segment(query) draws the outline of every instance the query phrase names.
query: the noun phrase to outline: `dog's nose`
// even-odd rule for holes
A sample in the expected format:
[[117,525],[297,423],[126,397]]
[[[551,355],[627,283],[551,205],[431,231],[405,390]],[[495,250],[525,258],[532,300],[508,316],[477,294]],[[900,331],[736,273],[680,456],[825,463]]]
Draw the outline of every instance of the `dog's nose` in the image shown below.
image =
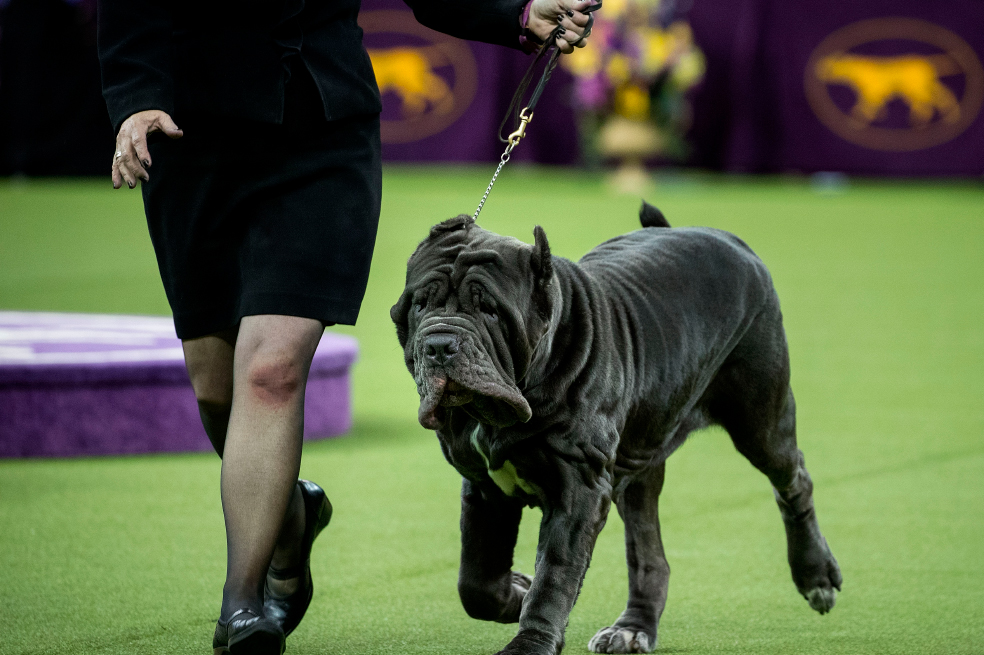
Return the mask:
[[424,352],[425,356],[429,362],[442,366],[447,364],[459,351],[459,344],[457,338],[451,335],[439,334],[426,337],[424,344]]

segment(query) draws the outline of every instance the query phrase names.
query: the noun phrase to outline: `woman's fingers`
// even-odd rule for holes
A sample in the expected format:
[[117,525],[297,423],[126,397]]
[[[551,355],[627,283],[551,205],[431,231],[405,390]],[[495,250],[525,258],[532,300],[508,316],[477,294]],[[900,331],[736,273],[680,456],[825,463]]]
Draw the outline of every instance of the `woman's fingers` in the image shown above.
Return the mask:
[[571,13],[575,14],[569,19],[579,28],[577,32],[579,36],[571,42],[574,47],[584,48],[587,44],[587,40],[590,35],[594,20],[592,13],[601,6],[601,2],[596,2],[592,0],[583,0],[574,4]]
[[138,168],[136,164],[137,154],[134,143],[141,130],[136,114],[127,119],[123,124],[117,137],[116,149],[113,162],[113,176],[114,188],[120,188],[124,182],[129,188],[134,188],[139,175],[138,169],[146,173],[142,166]]
[[160,112],[161,115],[156,122],[156,128],[165,133],[169,138],[174,139],[180,138],[183,134],[183,132],[174,122],[170,116],[164,112]]
[[593,8],[600,6],[601,2],[597,0],[579,0],[574,2],[571,8],[574,12],[586,15],[595,10]]
[[601,0],[582,0],[578,2],[575,2],[572,8],[574,15],[572,19],[581,29],[579,39],[573,42],[574,47],[584,48],[587,44],[587,40],[590,35],[594,20],[592,13],[601,7]]
[[588,15],[573,11],[569,11],[565,14],[561,14],[560,17],[561,21],[559,24],[567,29],[573,29],[582,34],[584,29],[590,21],[590,16]]
[[120,159],[120,164],[128,183],[132,189],[135,185],[135,178],[146,180],[150,178],[141,160],[141,151],[144,156],[149,156],[146,151],[146,135],[135,130],[130,134],[129,146],[122,151],[122,156]]
[[124,183],[132,189],[135,185],[135,179],[129,168],[130,152],[132,148],[130,135],[125,122],[117,138],[117,144],[113,162],[113,184],[114,188],[120,188]]
[[160,131],[173,139],[183,137],[183,132],[176,125],[167,113],[159,110],[148,110],[134,114],[124,121],[117,137],[117,146],[114,156],[112,174],[114,188],[120,188],[124,182],[131,188],[135,187],[138,179],[146,181],[150,179],[147,169],[151,166],[152,161],[147,142],[148,133]]
[[574,23],[569,16],[563,14],[559,14],[556,19],[556,27],[558,34],[555,40],[556,46],[564,53],[569,53],[573,51],[573,43],[580,39],[583,29]]
[[130,170],[123,157],[119,157],[114,164],[114,173],[118,174],[114,176],[114,187],[119,189],[121,185],[116,184],[117,177],[124,183],[132,189],[136,186],[136,178]]
[[[586,28],[575,23],[570,18],[566,17],[559,24],[563,31],[557,38],[557,45],[563,53],[569,53],[573,51],[574,47],[584,47],[586,44]],[[586,22],[589,17],[585,17]]]
[[112,181],[114,189],[118,189],[122,186],[123,182],[123,178],[118,165],[115,160],[112,167]]
[[596,7],[601,3],[588,0],[581,0],[572,3],[567,0],[535,0],[531,10],[528,26],[540,39],[547,39],[556,28],[558,32],[554,44],[564,53],[572,53],[574,46],[583,47],[590,32],[592,6]]
[[149,180],[149,176],[145,169],[139,163],[133,155],[132,149],[130,155],[118,149],[119,157],[114,158],[113,169],[113,184],[114,188],[120,188],[122,182],[124,182],[131,188],[135,188],[137,179]]
[[131,159],[132,165],[139,167],[139,170],[134,170],[135,174],[142,179],[146,180],[150,178],[145,169],[151,167],[151,157],[147,147],[147,141],[146,134],[137,134],[133,140],[133,147],[131,153]]

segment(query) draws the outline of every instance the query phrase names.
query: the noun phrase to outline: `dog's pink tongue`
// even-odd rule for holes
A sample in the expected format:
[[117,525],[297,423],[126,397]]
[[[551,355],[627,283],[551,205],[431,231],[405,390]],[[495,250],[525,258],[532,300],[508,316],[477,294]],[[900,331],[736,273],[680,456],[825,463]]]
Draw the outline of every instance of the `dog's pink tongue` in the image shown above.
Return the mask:
[[440,410],[439,404],[447,384],[447,378],[438,376],[434,376],[427,381],[426,388],[424,393],[421,398],[418,414],[418,421],[424,428],[434,430],[440,429],[443,425],[443,420],[437,415],[439,410],[442,415],[444,410]]

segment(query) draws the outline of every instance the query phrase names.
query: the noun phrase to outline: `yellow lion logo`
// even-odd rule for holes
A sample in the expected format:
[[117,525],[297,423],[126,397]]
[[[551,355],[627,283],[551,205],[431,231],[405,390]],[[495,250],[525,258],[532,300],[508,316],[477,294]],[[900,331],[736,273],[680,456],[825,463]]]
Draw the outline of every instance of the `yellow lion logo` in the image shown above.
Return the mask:
[[840,53],[835,53],[818,60],[815,70],[818,79],[829,84],[843,84],[852,88],[858,98],[850,114],[865,128],[874,121],[885,117],[888,103],[894,98],[901,98],[909,107],[909,121],[914,128],[926,128],[938,110],[943,121],[950,124],[957,123],[961,114],[960,105],[954,94],[941,80],[941,76],[961,72],[946,55],[927,56],[909,55],[889,57],[864,56]]
[[437,47],[416,48],[402,47],[368,50],[380,92],[394,91],[401,98],[403,115],[412,120],[423,116],[429,107],[438,115],[448,114],[454,106],[453,94],[447,83],[434,72],[434,67],[447,64],[446,59]]

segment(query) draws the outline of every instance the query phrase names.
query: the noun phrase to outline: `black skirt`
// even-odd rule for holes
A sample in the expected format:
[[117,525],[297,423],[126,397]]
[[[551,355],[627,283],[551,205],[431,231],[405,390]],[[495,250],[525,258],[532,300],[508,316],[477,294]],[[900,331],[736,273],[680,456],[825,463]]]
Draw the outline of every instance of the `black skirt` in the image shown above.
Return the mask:
[[381,186],[379,123],[378,114],[326,122],[317,88],[304,67],[287,82],[283,123],[279,125],[207,116],[174,116],[185,136],[173,141],[159,134],[151,135],[149,147],[152,159],[149,181],[142,186],[148,225],[179,338],[185,339],[208,335],[234,326],[246,315],[279,314],[312,318],[327,323],[354,324],[364,295],[379,217]]

